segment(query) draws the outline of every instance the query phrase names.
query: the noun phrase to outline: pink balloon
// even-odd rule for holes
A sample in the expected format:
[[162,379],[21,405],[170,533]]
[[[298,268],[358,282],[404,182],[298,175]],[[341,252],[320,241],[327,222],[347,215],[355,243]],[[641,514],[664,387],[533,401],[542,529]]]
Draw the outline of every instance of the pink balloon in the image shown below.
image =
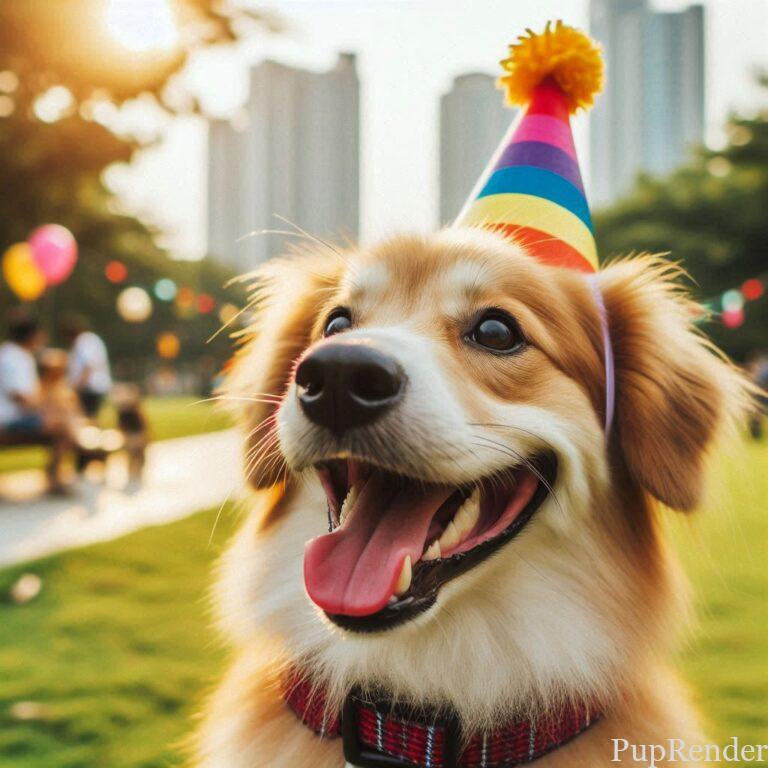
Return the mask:
[[41,272],[45,275],[48,285],[56,285],[67,279],[71,273],[77,260],[77,243],[71,232],[65,227],[55,224],[47,224],[34,230],[28,239],[28,243],[32,249],[34,260]]

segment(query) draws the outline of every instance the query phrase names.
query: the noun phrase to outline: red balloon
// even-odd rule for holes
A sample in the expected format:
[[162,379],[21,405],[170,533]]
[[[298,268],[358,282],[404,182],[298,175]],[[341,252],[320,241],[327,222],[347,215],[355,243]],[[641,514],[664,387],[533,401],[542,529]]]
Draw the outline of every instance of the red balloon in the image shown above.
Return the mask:
[[67,279],[74,268],[77,258],[77,244],[71,232],[63,226],[55,224],[47,224],[34,230],[27,241],[32,249],[34,261],[45,277],[48,285],[56,285]]

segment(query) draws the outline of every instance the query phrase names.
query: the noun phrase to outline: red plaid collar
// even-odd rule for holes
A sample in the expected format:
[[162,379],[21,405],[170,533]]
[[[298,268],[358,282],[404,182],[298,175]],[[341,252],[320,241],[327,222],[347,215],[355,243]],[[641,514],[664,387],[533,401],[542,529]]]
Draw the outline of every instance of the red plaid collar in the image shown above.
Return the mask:
[[283,695],[285,701],[302,723],[322,738],[343,738],[345,760],[353,765],[380,768],[508,768],[529,763],[558,748],[580,734],[600,718],[599,709],[588,705],[567,706],[555,713],[545,715],[534,721],[516,720],[505,723],[489,732],[473,733],[468,740],[461,737],[456,718],[439,713],[429,714],[389,703],[385,697],[372,698],[355,691],[346,698],[343,711],[329,717],[326,711],[326,691],[303,676],[299,670],[293,670],[284,680]]

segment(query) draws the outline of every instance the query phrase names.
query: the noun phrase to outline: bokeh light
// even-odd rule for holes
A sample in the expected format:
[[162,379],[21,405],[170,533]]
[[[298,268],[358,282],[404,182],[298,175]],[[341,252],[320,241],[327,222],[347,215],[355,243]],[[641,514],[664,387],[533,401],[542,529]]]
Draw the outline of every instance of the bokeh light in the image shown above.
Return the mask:
[[143,52],[155,49],[167,49],[175,46],[178,41],[178,32],[172,10],[167,0],[109,0],[106,16],[106,27],[113,39],[126,49],[135,52]]
[[128,271],[124,263],[118,260],[111,260],[105,267],[105,275],[108,280],[113,283],[116,284],[122,283],[127,277]]
[[209,314],[215,309],[216,303],[214,297],[209,294],[202,293],[197,296],[197,309],[200,314]]
[[0,118],[10,116],[14,112],[15,108],[15,104],[12,98],[8,95],[2,94],[0,97]]
[[126,322],[137,323],[143,322],[149,318],[152,312],[152,302],[150,296],[143,288],[137,286],[133,286],[125,289],[118,295],[116,304],[118,313]]
[[218,316],[220,321],[223,325],[228,325],[233,322],[239,313],[239,309],[233,304],[229,303],[225,303],[219,310]]
[[195,296],[194,291],[190,288],[186,286],[179,288],[176,297],[176,302],[179,307],[183,309],[187,309],[192,307],[195,300]]
[[722,314],[722,319],[723,323],[727,328],[734,329],[740,327],[744,322],[744,312],[742,308],[734,309],[725,310]]
[[731,170],[731,163],[725,157],[717,156],[710,159],[707,163],[707,169],[711,175],[722,178],[728,175]]
[[167,302],[173,301],[177,294],[177,287],[174,281],[169,278],[162,278],[155,283],[154,290],[154,294],[159,300]]
[[12,93],[17,90],[19,83],[19,79],[16,73],[11,70],[2,70],[0,73],[0,91],[7,93]]
[[731,289],[724,293],[721,300],[722,307],[724,311],[737,311],[742,309],[744,305],[744,297],[738,289]]
[[54,123],[74,111],[76,105],[72,92],[66,87],[61,85],[57,85],[50,88],[35,100],[33,107],[33,111],[36,117],[42,121],[48,123]]
[[765,289],[763,284],[760,279],[752,278],[744,282],[741,287],[741,291],[745,299],[752,301],[759,299],[764,293]]
[[181,346],[179,338],[174,333],[168,332],[164,332],[157,337],[156,344],[157,353],[161,357],[168,360],[176,358],[180,351]]

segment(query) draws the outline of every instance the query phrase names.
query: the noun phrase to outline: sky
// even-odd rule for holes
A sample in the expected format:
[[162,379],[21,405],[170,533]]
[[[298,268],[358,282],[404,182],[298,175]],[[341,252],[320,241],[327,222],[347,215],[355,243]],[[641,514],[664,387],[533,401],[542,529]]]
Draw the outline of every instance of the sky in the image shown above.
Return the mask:
[[[429,231],[437,221],[438,116],[440,95],[449,90],[453,77],[472,70],[498,75],[498,61],[506,54],[507,46],[525,27],[540,29],[548,19],[560,18],[580,28],[588,28],[588,0],[282,0],[261,4],[282,14],[288,29],[281,37],[258,36],[239,46],[195,55],[183,77],[184,85],[197,94],[208,112],[223,116],[233,115],[247,97],[247,69],[265,57],[316,70],[332,66],[339,50],[357,53],[362,92],[361,105],[361,241],[367,242],[394,231]],[[206,251],[207,131],[203,119],[185,117],[164,123],[164,139],[159,146],[141,153],[131,166],[112,169],[107,179],[129,210],[161,226],[168,234],[166,242],[180,258],[200,258]],[[722,125],[729,112],[766,108],[768,101],[753,82],[753,72],[760,66],[768,70],[768,0],[704,0],[706,19],[707,142],[715,147],[723,140]],[[588,189],[587,117],[578,117],[573,127]],[[144,106],[119,119],[124,127],[145,125],[150,119]],[[658,10],[675,10],[690,4],[684,0],[657,0],[651,3]]]

